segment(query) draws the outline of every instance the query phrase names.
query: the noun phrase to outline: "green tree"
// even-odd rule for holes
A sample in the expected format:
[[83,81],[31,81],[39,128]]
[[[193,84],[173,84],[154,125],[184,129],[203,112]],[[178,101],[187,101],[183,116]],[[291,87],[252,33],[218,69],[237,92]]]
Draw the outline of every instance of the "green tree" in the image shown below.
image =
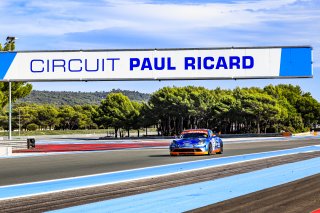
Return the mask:
[[[121,93],[109,93],[104,100],[102,100],[100,105],[98,111],[100,118],[100,122],[106,127],[110,126],[114,128],[115,130],[115,137],[118,137],[118,130],[121,128],[128,128],[128,123],[130,119],[134,116],[135,110],[133,105],[129,98]],[[121,130],[120,133],[121,135]]]
[[229,90],[222,90],[219,88],[216,89],[211,92],[217,97],[217,101],[210,107],[211,117],[211,125],[212,129],[216,132],[220,132],[227,133],[230,131],[231,123],[235,120],[239,121],[240,119],[241,121],[242,116],[240,116],[241,110],[241,104],[240,100],[237,100],[233,94],[233,92]]
[[302,97],[298,99],[296,103],[296,107],[297,111],[301,114],[302,120],[303,118],[304,127],[309,129],[313,126],[318,123],[320,116],[320,104],[312,97],[310,93],[305,93],[307,94],[302,95]]
[[159,90],[152,94],[148,103],[157,119],[160,125],[160,129],[163,135],[171,135],[180,133],[183,129],[187,128],[191,128],[208,127],[211,117],[211,106],[216,102],[215,98],[209,90],[202,87],[195,87],[190,86],[186,87],[179,88],[175,87],[165,87]]
[[35,124],[37,122],[38,118],[38,105],[34,104],[17,104],[19,105],[14,105],[13,110],[13,117],[15,118],[14,121],[15,121],[13,126],[15,126],[19,127],[18,123],[19,124],[20,124],[21,129],[23,129],[27,130],[27,125],[33,123]]
[[98,106],[96,105],[91,105],[87,104],[80,107],[82,107],[81,113],[84,115],[85,115],[83,120],[81,122],[80,126],[81,128],[90,129],[97,129],[98,127],[98,126],[95,122],[95,117],[97,116],[97,112]]
[[76,112],[72,106],[64,105],[66,106],[61,106],[59,109],[59,115],[58,113],[59,122],[60,126],[63,130],[68,129],[70,130],[73,129],[76,124],[77,120],[77,116]]
[[249,89],[243,89],[242,106],[246,114],[254,118],[256,124],[257,132],[258,133],[262,132],[261,131],[261,124],[265,123],[266,124],[267,124],[269,120],[275,119],[277,114],[279,113],[279,110],[277,106],[277,102],[270,96],[258,88],[251,88]]
[[285,130],[296,132],[306,131],[319,122],[319,115],[320,111],[319,104],[311,95],[310,93],[304,93],[299,86],[294,86],[290,84],[288,85],[281,84],[276,86],[269,85],[263,89],[279,101],[280,106],[281,104],[282,109],[286,109],[287,113],[285,119],[281,118],[280,124],[282,129]]
[[36,108],[38,108],[37,123],[39,125],[40,129],[43,128],[45,129],[49,127],[50,130],[54,128],[59,122],[58,115],[58,111],[56,107],[55,106],[46,104],[47,105],[40,105]]
[[[130,102],[132,103],[134,110],[132,111],[132,115],[130,117],[130,127],[131,127],[136,130],[137,130],[138,136],[139,138],[140,134],[140,129],[143,125],[143,121],[142,120],[143,118],[141,113],[143,105],[144,104],[134,101]],[[128,138],[130,134],[128,130]]]
[[[155,113],[154,115],[154,112],[151,106],[147,103],[142,103],[142,105],[140,111],[139,122],[140,120],[141,124],[140,126],[145,128],[145,134],[147,137],[148,133],[148,127],[152,126],[153,125],[158,125],[159,123],[159,119]],[[159,136],[159,132],[158,130],[158,134]]]

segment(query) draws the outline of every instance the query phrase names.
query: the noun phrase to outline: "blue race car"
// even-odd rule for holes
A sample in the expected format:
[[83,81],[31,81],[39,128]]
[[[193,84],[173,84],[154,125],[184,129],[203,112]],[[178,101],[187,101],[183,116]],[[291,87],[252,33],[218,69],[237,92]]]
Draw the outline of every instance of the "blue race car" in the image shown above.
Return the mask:
[[170,145],[170,156],[187,155],[201,155],[222,154],[223,152],[223,144],[222,139],[214,135],[212,131],[208,129],[189,129],[191,130],[186,130],[181,133],[180,138],[176,139],[174,139]]

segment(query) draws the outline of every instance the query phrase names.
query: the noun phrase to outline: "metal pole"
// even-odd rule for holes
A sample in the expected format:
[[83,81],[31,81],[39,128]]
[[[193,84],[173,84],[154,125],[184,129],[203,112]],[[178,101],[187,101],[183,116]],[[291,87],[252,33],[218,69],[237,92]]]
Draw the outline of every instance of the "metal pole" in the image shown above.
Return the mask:
[[12,140],[12,127],[11,123],[12,119],[12,109],[11,94],[11,83],[9,80],[9,140]]
[[[12,140],[12,108],[11,91],[11,83],[9,80],[9,140]],[[9,47],[8,51],[13,51],[14,47],[15,46],[11,46],[14,44],[16,38],[11,36],[8,36],[6,40],[7,41],[6,45],[9,45]]]
[[20,138],[21,125],[21,120],[20,111],[20,107],[19,110],[19,136]]

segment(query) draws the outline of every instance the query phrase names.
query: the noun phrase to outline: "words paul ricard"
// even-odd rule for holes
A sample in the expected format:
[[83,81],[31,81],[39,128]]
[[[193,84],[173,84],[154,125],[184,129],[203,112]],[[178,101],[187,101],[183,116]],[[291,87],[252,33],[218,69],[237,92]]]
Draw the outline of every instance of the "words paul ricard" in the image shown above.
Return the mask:
[[131,72],[140,71],[150,71],[173,70],[182,69],[186,71],[191,70],[209,70],[248,69],[253,69],[255,62],[253,56],[249,56],[217,56],[195,57],[183,57],[181,62],[177,64],[173,57],[136,57],[120,58],[116,57],[82,58],[71,58],[67,59],[51,58],[49,59],[37,58],[30,60],[30,70],[32,73],[53,72],[91,72],[116,71],[121,69],[125,69]]

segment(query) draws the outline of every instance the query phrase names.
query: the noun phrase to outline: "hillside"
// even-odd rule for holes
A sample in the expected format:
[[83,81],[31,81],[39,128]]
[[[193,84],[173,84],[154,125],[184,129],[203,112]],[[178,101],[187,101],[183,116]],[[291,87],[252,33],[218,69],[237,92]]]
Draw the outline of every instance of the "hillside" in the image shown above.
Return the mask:
[[118,89],[117,90],[113,90],[108,92],[104,91],[100,92],[83,92],[61,91],[41,91],[33,90],[30,95],[24,98],[17,101],[17,103],[25,103],[25,102],[29,103],[44,104],[67,105],[74,105],[95,104],[100,104],[101,100],[106,97],[107,94],[114,92],[120,92],[127,96],[132,100],[141,102],[142,101],[146,101],[150,98],[150,94],[137,92],[137,91],[122,90]]

